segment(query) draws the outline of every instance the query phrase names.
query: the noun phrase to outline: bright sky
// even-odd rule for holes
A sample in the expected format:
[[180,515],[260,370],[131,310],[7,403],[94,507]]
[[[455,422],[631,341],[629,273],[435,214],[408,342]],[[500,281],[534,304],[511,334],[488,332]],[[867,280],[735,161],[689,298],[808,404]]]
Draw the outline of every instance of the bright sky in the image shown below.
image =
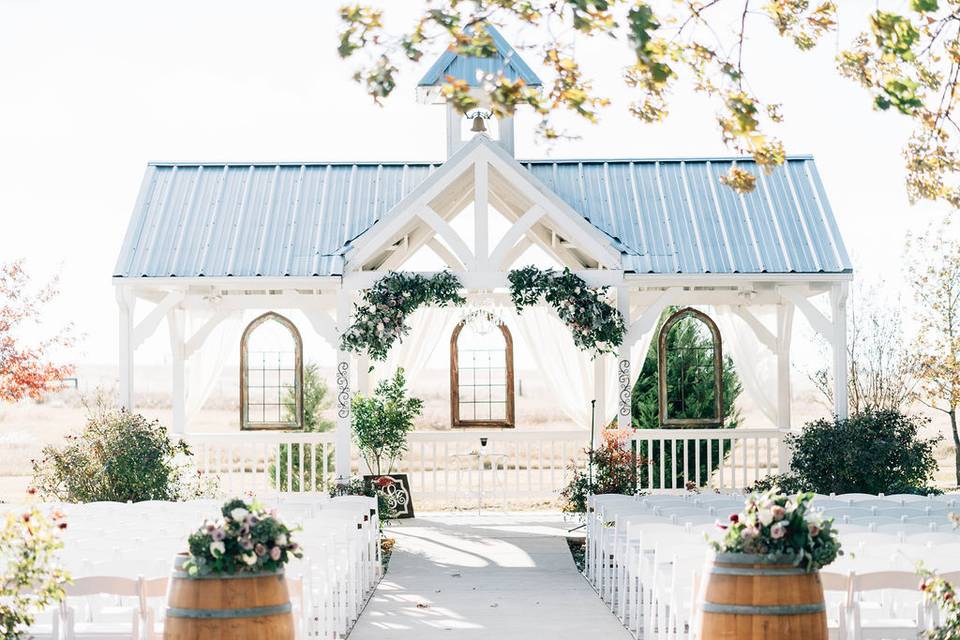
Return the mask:
[[[0,0],[0,262],[22,256],[38,279],[61,273],[63,294],[49,316],[52,324],[72,320],[85,335],[77,362],[116,363],[116,309],[110,277],[147,161],[239,161],[441,159],[443,152],[443,109],[416,104],[412,85],[434,57],[403,74],[402,84],[384,108],[376,107],[350,79],[353,68],[336,57],[336,11],[340,3],[327,0],[285,0],[266,3],[247,0],[166,0],[162,3],[127,0]],[[902,118],[872,111],[867,94],[832,70],[837,43],[832,39],[812,53],[800,54],[774,37],[749,42],[747,68],[764,99],[782,102],[786,123],[779,131],[790,153],[814,153],[860,279],[890,279],[898,287],[904,235],[936,219],[943,206],[909,207],[903,187],[901,149],[910,129]],[[520,157],[615,157],[727,155],[714,125],[713,109],[697,96],[675,94],[671,118],[657,126],[644,125],[625,112],[631,96],[618,77],[630,54],[607,40],[579,42],[578,54],[599,90],[614,100],[599,125],[576,124],[581,139],[546,148],[533,140],[533,117],[519,118],[518,153]],[[847,42],[874,2],[844,2],[839,42]],[[165,341],[154,341],[138,352],[138,362],[160,361],[165,355]],[[417,2],[391,3],[392,15],[409,18]],[[530,41],[531,33],[504,32],[516,46]],[[539,71],[535,56],[527,53],[526,60]]]

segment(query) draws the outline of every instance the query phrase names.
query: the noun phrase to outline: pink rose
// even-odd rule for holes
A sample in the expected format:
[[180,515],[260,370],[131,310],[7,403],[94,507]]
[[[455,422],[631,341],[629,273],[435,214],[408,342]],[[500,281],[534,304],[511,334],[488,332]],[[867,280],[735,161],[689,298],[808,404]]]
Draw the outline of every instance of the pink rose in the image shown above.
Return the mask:
[[254,547],[254,552],[257,556],[261,556],[265,555],[266,551],[266,547],[262,544],[261,543],[257,543]]
[[808,531],[811,537],[816,537],[820,533],[821,529],[817,524],[813,523],[808,523]]
[[281,556],[281,549],[275,546],[270,549],[270,558],[275,561],[279,561]]
[[786,512],[784,508],[780,506],[773,506],[771,509],[772,514],[775,521],[782,520],[785,516]]
[[770,530],[771,536],[774,539],[781,539],[785,537],[787,530],[787,525],[781,521],[773,525]]

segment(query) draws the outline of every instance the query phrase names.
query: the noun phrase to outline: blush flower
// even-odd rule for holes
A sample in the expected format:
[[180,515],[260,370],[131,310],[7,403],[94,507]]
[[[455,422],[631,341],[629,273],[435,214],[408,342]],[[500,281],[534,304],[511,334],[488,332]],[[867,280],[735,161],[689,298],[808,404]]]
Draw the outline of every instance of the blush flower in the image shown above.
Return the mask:
[[781,539],[786,536],[787,528],[787,524],[781,521],[775,524],[771,527],[770,534],[773,539]]
[[273,561],[279,561],[281,554],[281,549],[275,546],[271,548],[269,553],[270,557]]

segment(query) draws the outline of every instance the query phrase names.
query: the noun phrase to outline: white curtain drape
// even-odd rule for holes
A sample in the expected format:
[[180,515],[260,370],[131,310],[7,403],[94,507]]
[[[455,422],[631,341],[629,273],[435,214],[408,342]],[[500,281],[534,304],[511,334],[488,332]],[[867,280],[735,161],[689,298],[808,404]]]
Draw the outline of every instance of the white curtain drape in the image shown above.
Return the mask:
[[[758,339],[752,327],[736,313],[733,306],[721,305],[707,311],[715,321],[721,334],[724,354],[730,356],[742,384],[744,394],[775,427],[777,419],[777,356]],[[776,305],[750,305],[748,309],[772,334],[776,336]]]
[[371,363],[374,369],[370,372],[371,391],[379,381],[391,376],[398,367],[403,367],[408,380],[415,379],[425,368],[437,348],[445,348],[449,343],[450,336],[459,318],[459,309],[445,307],[422,307],[411,315],[408,321],[411,330],[403,340],[392,348],[384,362]]
[[[211,332],[201,346],[187,359],[185,377],[187,392],[185,415],[187,424],[197,416],[220,380],[226,362],[230,355],[238,352],[244,324],[244,312],[237,311],[232,313]],[[187,314],[186,325],[187,340],[208,321],[216,312],[198,311],[193,310]]]

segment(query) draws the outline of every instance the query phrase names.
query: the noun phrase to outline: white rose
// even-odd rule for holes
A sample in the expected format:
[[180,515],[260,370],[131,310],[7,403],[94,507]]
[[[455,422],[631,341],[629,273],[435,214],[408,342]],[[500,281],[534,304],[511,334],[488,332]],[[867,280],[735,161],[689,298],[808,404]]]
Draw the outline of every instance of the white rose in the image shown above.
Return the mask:
[[276,539],[275,541],[276,545],[280,546],[284,546],[287,544],[288,540],[286,535],[284,534],[280,534]]
[[244,563],[248,565],[254,565],[257,561],[257,556],[253,553],[248,553],[241,556]]
[[768,508],[760,508],[758,512],[757,516],[760,523],[764,526],[770,525],[773,521],[774,516],[772,510]]
[[242,522],[249,512],[247,510],[239,507],[233,509],[230,513],[231,518],[236,521]]
[[224,554],[225,550],[225,543],[222,541],[215,541],[210,544],[210,553],[214,558],[218,558]]

